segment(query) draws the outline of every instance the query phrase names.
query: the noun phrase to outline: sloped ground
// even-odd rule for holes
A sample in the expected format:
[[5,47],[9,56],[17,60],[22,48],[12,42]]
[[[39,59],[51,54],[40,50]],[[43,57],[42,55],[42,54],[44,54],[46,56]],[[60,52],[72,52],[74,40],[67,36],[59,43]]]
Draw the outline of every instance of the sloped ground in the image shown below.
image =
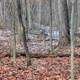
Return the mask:
[[[51,42],[47,41],[46,40],[46,44],[44,41],[37,41],[37,39],[33,39],[36,37],[32,35],[29,35],[29,36],[31,39],[28,43],[29,48],[29,52],[35,54],[44,54],[45,55],[49,53],[50,49],[50,45],[48,44]],[[3,54],[1,55],[0,56],[1,58],[3,55],[7,55],[7,53],[10,53],[10,49],[11,35],[11,31],[7,29],[0,29],[0,54]],[[16,47],[18,54],[19,52],[22,53],[20,52],[24,53],[24,49],[22,41],[20,45],[20,43],[17,35],[17,39],[16,42],[17,40]],[[66,53],[70,54],[70,48],[69,47],[65,47],[61,49],[57,49],[59,48],[55,49],[57,50],[57,53],[55,54],[68,54]],[[75,53],[80,55],[80,48],[78,47],[75,48]],[[57,46],[58,45],[58,41],[53,41],[53,46]]]
[[[49,43],[50,45],[50,43],[48,40],[46,43],[43,41],[39,41],[37,40],[35,35],[30,35],[29,33],[29,38],[31,39],[28,43],[28,45],[30,53],[34,53],[33,54],[37,53],[44,54],[48,54],[50,47]],[[11,40],[12,36],[11,38],[12,34],[11,31],[7,29],[0,29],[0,50],[4,50],[4,52],[8,52],[9,54],[10,50],[10,46]],[[17,40],[16,38],[17,43],[16,41],[16,47],[17,51],[25,52],[24,51],[23,43],[21,42],[19,42],[19,38],[17,34],[16,36]],[[53,45],[57,45],[59,43],[57,41],[53,41]]]
[[[32,65],[28,67],[27,68],[25,64],[26,62],[26,58],[22,56],[18,56],[16,59],[16,63],[14,65],[11,58],[12,57],[6,56],[4,56],[8,54],[9,47],[10,33],[12,32],[8,31],[5,31],[5,30],[1,32],[0,30],[0,64],[1,62],[0,67],[0,80],[69,80],[70,78],[70,57],[55,57],[51,58],[53,57],[39,58],[33,58],[31,59],[32,63]],[[80,58],[79,56],[75,58],[75,78],[76,80],[80,80]],[[33,50],[37,50],[37,52],[41,53],[39,54],[48,53],[42,48],[40,49],[41,48],[37,45],[38,46],[32,46],[33,45],[29,43],[29,47],[30,45],[34,48],[32,51],[32,52],[36,52]],[[58,51],[58,53],[63,54],[70,52],[70,48],[68,48],[64,47],[64,48]],[[80,48],[75,48],[75,52],[79,54],[80,54]],[[41,43],[40,44],[42,47]],[[42,51],[40,50],[42,49]],[[18,44],[17,45],[18,47]]]

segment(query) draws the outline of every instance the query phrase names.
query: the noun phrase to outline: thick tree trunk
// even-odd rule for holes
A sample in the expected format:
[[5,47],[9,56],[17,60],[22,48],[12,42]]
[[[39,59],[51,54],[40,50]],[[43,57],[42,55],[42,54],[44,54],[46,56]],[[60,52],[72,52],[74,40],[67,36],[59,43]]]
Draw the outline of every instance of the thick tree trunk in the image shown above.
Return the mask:
[[64,27],[64,32],[62,33],[64,33],[63,37],[65,42],[64,41],[64,45],[66,45],[70,44],[70,29],[69,16],[68,9],[67,0],[61,0],[62,2],[62,9],[63,19],[64,25],[65,29]]

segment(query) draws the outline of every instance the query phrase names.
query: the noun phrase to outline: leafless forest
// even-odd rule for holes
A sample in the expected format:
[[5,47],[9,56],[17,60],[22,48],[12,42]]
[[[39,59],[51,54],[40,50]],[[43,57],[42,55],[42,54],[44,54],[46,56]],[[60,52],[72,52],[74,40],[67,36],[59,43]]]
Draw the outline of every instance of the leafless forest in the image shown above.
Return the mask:
[[0,80],[80,80],[80,0],[0,0]]

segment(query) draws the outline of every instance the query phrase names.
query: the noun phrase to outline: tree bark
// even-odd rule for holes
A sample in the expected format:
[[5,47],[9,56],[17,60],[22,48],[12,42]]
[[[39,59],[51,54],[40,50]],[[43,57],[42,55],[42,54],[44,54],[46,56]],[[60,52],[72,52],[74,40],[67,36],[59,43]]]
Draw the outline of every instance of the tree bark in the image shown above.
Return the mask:
[[69,16],[68,9],[67,0],[61,0],[62,2],[62,12],[63,16],[64,28],[64,32],[62,33],[64,33],[63,37],[65,42],[64,44],[66,45],[70,44],[70,27]]
[[50,0],[50,49],[51,53],[53,53],[53,49],[52,42],[52,0]]
[[[71,80],[75,80],[74,67],[75,69],[74,63],[75,65],[74,61],[74,57],[75,53],[74,55],[75,51],[74,52],[75,44],[75,34],[74,36],[75,32],[76,23],[77,19],[75,13],[76,9],[75,11],[77,4],[75,7],[75,5],[77,2],[77,0],[73,0],[72,2],[72,6],[71,19],[71,26],[70,24],[71,28],[70,31],[71,43]],[[76,18],[76,19],[75,20],[75,18]]]
[[[24,43],[25,53],[26,53],[26,56],[28,59],[27,59],[27,66],[31,65],[30,55],[29,55],[28,45],[27,45],[26,32],[25,32],[25,27],[23,23],[23,20],[22,20],[22,14],[21,14],[22,12],[21,11],[22,11],[21,3],[20,0],[17,0],[17,10],[18,10],[18,17],[19,17],[19,21],[22,26],[23,34],[22,36],[23,36],[23,43]],[[26,16],[27,16],[27,15]],[[27,18],[27,17],[26,18]]]

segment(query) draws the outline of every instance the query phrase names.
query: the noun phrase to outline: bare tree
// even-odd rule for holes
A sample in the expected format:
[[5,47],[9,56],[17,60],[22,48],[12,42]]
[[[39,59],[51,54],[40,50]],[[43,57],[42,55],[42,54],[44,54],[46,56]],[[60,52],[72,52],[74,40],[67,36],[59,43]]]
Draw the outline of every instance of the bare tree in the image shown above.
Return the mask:
[[62,23],[64,23],[63,28],[62,26],[63,29],[63,34],[64,32],[63,36],[64,40],[65,38],[64,43],[64,45],[66,45],[70,44],[70,27],[69,16],[68,9],[67,0],[61,0],[62,12],[62,16],[63,14],[62,18],[62,20],[63,18]]
[[27,13],[29,25],[28,25],[31,29],[31,11],[30,4],[30,0],[26,0],[28,1],[25,0],[26,4],[27,4],[27,11],[28,15]]
[[[23,36],[22,34],[23,38],[24,45],[26,56],[28,59],[27,58],[28,62],[27,60],[27,65],[28,67],[31,63],[30,56],[27,43],[26,34],[25,29],[26,31],[24,24],[23,23],[22,16],[21,12],[22,14],[21,10],[22,12],[21,1],[19,0],[17,0],[17,7],[18,13],[19,21],[22,27],[23,31]],[[27,19],[27,14],[26,17]]]
[[74,33],[75,35],[75,30],[77,18],[75,20],[76,15],[75,14],[76,9],[75,11],[77,4],[75,7],[75,5],[77,2],[77,0],[72,0],[72,5],[71,18],[71,27],[70,31],[71,41],[71,80],[75,80],[75,76],[74,71],[75,68],[74,63],[74,54],[75,50],[74,52],[75,44],[75,37]]
[[64,44],[62,38],[62,9],[61,0],[58,0],[58,16],[57,14],[58,18],[58,22],[59,32],[59,43],[60,47]]
[[38,21],[39,25],[39,29],[41,25],[41,0],[38,0],[38,15],[39,23]]
[[16,61],[16,35],[15,22],[15,1],[13,0],[10,2],[10,14],[11,26],[12,30],[11,41],[11,54],[13,58],[12,57],[14,64]]
[[74,80],[74,29],[73,26],[74,28],[73,22],[74,18],[73,17],[74,11],[74,7],[72,2],[72,7],[71,20],[71,80]]
[[52,0],[50,0],[49,4],[50,2],[50,48],[51,52],[53,52],[52,39]]

